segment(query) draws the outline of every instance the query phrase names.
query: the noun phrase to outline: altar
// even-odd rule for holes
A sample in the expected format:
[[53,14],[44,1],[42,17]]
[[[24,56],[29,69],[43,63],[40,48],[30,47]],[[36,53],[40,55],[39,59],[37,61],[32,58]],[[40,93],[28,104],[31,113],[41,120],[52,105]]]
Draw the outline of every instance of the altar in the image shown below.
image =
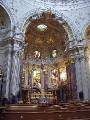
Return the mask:
[[[65,102],[68,101],[69,88],[68,87],[68,82],[66,74],[66,69],[64,65],[63,69],[53,65],[54,66],[47,65],[41,65],[33,64],[35,65],[25,63],[24,65],[23,63],[23,69],[21,81],[22,97],[22,98],[25,104],[26,103],[34,103],[38,104],[41,103],[52,104],[57,103],[61,101]],[[43,66],[43,68],[41,67]]]

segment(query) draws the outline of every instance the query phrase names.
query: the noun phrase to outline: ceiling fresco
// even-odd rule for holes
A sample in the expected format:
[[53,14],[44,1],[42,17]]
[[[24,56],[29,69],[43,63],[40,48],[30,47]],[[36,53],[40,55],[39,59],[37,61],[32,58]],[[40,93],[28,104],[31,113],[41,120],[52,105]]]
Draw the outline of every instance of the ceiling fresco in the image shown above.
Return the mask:
[[28,46],[25,51],[25,55],[31,57],[29,56],[35,57],[34,54],[35,53],[39,54],[38,55],[37,57],[41,59],[46,59],[52,57],[57,57],[59,56],[64,52],[65,48],[65,41],[68,40],[68,36],[62,24],[58,22],[55,18],[54,14],[50,13],[43,13],[41,17],[40,15],[40,18],[33,20],[31,22],[27,28],[26,32],[26,36],[25,40],[27,44],[28,42]]

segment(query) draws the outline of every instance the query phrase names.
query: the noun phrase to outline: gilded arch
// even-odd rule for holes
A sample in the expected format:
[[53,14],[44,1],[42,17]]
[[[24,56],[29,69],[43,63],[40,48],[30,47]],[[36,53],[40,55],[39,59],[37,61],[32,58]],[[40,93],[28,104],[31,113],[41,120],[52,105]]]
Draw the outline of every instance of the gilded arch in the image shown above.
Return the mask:
[[42,10],[38,9],[37,9],[30,11],[26,13],[22,21],[21,22],[20,28],[23,33],[24,36],[27,26],[30,24],[31,20],[31,19],[35,19],[39,18],[42,14],[44,11],[45,13],[49,11],[53,13],[54,14],[57,21],[61,23],[63,23],[63,27],[64,27],[69,36],[69,40],[71,41],[71,40],[75,39],[76,35],[75,36],[75,31],[73,25],[70,20],[70,19],[63,15],[63,14],[56,11],[52,9],[53,10],[49,9]]

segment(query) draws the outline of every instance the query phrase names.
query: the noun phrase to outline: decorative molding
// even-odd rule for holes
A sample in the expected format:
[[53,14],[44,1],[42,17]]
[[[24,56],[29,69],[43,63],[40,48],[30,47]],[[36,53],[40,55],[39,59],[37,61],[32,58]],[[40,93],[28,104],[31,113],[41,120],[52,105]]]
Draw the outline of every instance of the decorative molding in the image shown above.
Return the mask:
[[65,29],[68,33],[70,36],[69,35],[70,39],[71,40],[75,39],[74,36],[75,38],[74,32],[75,34],[74,29],[73,23],[71,23],[71,21],[68,17],[64,16],[64,14],[58,11],[53,8],[46,8],[44,9],[40,8],[36,8],[32,10],[31,10],[25,14],[24,18],[22,20],[20,25],[20,29],[23,33],[24,35],[26,30],[26,29],[29,24],[30,24],[33,19],[37,19],[40,18],[40,17],[44,11],[45,12],[51,11],[53,15],[54,13],[55,15],[55,17],[58,22],[62,23]]

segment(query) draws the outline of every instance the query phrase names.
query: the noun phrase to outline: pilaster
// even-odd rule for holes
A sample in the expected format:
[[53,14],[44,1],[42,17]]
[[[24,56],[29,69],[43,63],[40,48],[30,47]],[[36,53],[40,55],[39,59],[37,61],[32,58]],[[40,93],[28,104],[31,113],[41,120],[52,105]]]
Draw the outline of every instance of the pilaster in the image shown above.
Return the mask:
[[86,55],[86,45],[85,47],[84,42],[83,40],[79,40],[79,43],[78,40],[74,40],[69,42],[68,41],[68,46],[66,46],[67,52],[67,58],[71,60],[73,59],[74,61],[75,67],[76,79],[77,95],[77,99],[80,100],[85,100],[85,101],[89,100],[89,84],[88,86],[89,82],[89,76],[88,72],[89,74],[88,65],[88,61]]
[[85,54],[85,49],[87,49],[83,46],[79,46],[81,47],[77,47],[74,52],[75,65],[76,71],[76,76],[77,90],[77,96],[79,100],[86,100],[84,101],[89,100],[88,84],[89,79],[88,73],[88,71],[89,73],[87,65],[88,64],[86,55]]
[[17,30],[14,35],[12,45],[12,64],[11,68],[12,66],[11,70],[11,74],[10,89],[10,99],[12,100],[14,96],[16,99],[16,103],[18,99],[17,95],[18,96],[20,92],[20,86],[21,82],[20,79],[21,65],[22,64],[21,59],[21,55],[22,51],[24,48],[23,49],[24,46],[22,34],[21,32]]

